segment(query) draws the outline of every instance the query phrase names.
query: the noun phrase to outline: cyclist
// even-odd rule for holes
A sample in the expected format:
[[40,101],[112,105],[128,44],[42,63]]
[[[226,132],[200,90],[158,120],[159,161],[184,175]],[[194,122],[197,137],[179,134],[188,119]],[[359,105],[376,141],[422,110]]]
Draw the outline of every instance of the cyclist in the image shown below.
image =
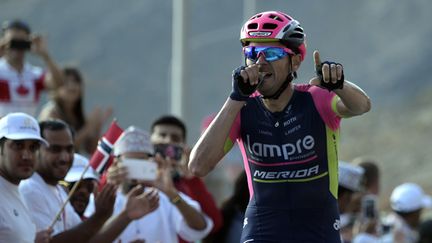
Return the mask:
[[298,21],[284,13],[276,11],[257,13],[242,26],[240,37],[245,57],[245,65],[233,71],[232,92],[214,120],[192,150],[189,168],[195,175],[202,176],[208,174],[231,148],[234,142],[238,142],[243,156],[250,194],[250,201],[245,214],[241,242],[340,242],[339,229],[339,215],[337,207],[338,168],[337,155],[340,122],[341,118],[360,115],[370,110],[370,101],[366,93],[354,84],[344,79],[343,66],[334,62],[321,62],[319,52],[315,51],[313,55],[317,74],[308,84],[293,84],[293,80],[297,77],[296,73],[305,57],[306,52],[305,35]]

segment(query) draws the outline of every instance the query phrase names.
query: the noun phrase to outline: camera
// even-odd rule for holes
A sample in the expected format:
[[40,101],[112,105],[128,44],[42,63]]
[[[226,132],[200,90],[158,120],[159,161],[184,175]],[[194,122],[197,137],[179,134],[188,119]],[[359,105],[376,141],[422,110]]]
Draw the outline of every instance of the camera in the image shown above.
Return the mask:
[[377,218],[377,217],[376,196],[372,195],[365,195],[362,199],[361,207],[362,217],[365,218],[369,219],[373,219]]
[[128,179],[144,180],[148,181],[152,181],[157,179],[157,177],[158,167],[156,162],[148,160],[136,159],[126,158],[122,160],[122,164],[127,168],[128,172]]
[[178,145],[170,144],[156,144],[154,145],[155,153],[159,153],[165,158],[169,158],[176,161],[180,161],[182,157],[183,153],[183,147],[182,147]]
[[27,40],[17,39],[11,39],[9,43],[9,47],[10,49],[21,50],[26,51],[31,49],[31,46],[32,42]]

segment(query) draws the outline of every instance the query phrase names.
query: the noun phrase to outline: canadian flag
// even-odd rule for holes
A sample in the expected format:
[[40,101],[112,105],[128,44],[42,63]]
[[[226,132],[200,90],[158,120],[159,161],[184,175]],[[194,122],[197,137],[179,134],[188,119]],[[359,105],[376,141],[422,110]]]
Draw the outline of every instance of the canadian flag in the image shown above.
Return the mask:
[[113,146],[124,130],[119,126],[116,120],[113,120],[108,129],[102,137],[98,142],[98,145],[90,160],[90,164],[93,169],[100,175],[104,174],[104,173],[109,167],[112,164],[113,158],[112,154]]

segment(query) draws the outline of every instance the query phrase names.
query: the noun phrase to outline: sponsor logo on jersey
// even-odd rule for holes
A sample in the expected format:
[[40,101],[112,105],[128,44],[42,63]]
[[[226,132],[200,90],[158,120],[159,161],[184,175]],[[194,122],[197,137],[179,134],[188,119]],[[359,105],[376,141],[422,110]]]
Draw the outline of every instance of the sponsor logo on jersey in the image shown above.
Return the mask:
[[306,178],[311,176],[318,175],[319,171],[319,165],[317,165],[310,168],[297,170],[277,171],[265,171],[255,170],[254,174],[252,175],[256,178],[261,179],[280,179],[301,178]]
[[251,143],[249,133],[246,136],[246,141],[248,152],[257,157],[266,158],[283,157],[284,160],[288,160],[292,157],[296,157],[301,154],[306,153],[313,149],[315,144],[314,138],[310,135],[306,135],[306,136],[297,140],[293,143],[288,143],[280,145],[276,144],[271,144],[261,143],[257,142]]
[[295,116],[293,117],[292,117],[287,120],[283,122],[283,126],[285,127],[290,125],[294,122],[297,121],[297,117]]
[[341,223],[340,225],[340,220],[338,219],[336,219],[334,225],[333,223],[333,228],[337,231],[341,230],[340,229]]

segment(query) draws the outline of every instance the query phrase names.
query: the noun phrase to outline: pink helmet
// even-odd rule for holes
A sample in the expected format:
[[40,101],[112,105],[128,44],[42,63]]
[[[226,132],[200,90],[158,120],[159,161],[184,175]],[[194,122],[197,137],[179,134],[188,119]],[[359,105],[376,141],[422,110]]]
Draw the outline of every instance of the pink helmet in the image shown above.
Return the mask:
[[278,40],[290,49],[295,53],[299,53],[301,55],[301,59],[304,60],[306,53],[305,35],[302,27],[301,27],[299,22],[283,12],[275,11],[268,11],[259,13],[251,17],[243,26],[240,33],[240,40],[243,46],[248,45],[249,41],[260,42],[268,42]]

